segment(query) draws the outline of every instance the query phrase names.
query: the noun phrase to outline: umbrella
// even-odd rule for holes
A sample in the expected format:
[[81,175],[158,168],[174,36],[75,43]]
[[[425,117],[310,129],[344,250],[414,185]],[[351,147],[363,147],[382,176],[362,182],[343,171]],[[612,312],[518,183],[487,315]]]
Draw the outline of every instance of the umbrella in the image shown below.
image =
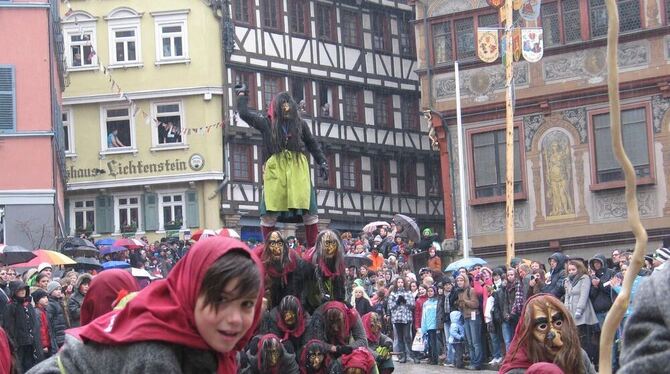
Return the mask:
[[105,246],[101,247],[100,254],[103,255],[126,251],[128,250],[128,248],[121,246],[117,246],[112,245],[108,246]]
[[420,241],[420,232],[415,220],[405,215],[397,214],[393,217],[393,221],[396,225],[396,231],[399,225],[402,229],[401,231],[397,231],[395,234],[413,241],[417,243]]
[[103,263],[102,262],[102,266],[103,270],[116,269],[125,269],[130,268],[130,264],[123,261],[108,261]]
[[390,227],[389,223],[385,221],[376,221],[368,223],[366,226],[363,227],[362,231],[366,233],[370,234],[376,230],[381,226],[382,227],[387,226],[385,227]]
[[7,265],[11,265],[19,263],[26,262],[37,256],[29,250],[17,245],[0,245],[0,263]]
[[96,248],[94,244],[91,241],[84,239],[76,237],[72,237],[74,238],[67,238],[63,243],[61,247],[62,250],[69,248],[85,247]]
[[13,265],[16,267],[24,267],[28,268],[33,267],[38,267],[42,263],[48,263],[51,265],[69,265],[77,263],[69,257],[61,253],[54,251],[41,249],[37,249],[32,252],[35,256],[33,259],[27,262],[16,264]]
[[101,268],[102,267],[98,260],[94,258],[86,257],[78,257],[74,259],[77,263],[74,267],[81,269],[93,269],[97,270]]
[[161,277],[154,276],[144,269],[136,268],[132,267],[134,268],[131,268],[131,273],[134,277],[139,278],[147,278],[153,280],[163,278]]
[[235,230],[227,228],[222,228],[220,229],[215,231],[215,232],[218,236],[234,238],[240,240],[240,236]]
[[455,271],[462,267],[469,269],[473,266],[478,265],[484,265],[488,262],[480,258],[476,257],[471,257],[467,258],[464,258],[456,261],[449,264],[444,272]]
[[71,257],[96,257],[99,253],[98,249],[94,247],[84,246],[79,246],[77,247],[72,247],[62,248],[62,252]]
[[102,246],[112,246],[116,240],[115,238],[107,237],[109,238],[104,238],[96,241],[95,244],[95,245],[99,247]]
[[366,256],[364,254],[363,256],[359,255],[345,255],[344,258],[344,262],[346,267],[349,267],[354,266],[358,268],[363,265],[368,266],[372,265],[372,260]]
[[191,235],[191,239],[195,241],[198,241],[201,237],[204,238],[211,236],[216,236],[217,234],[214,230],[208,229],[198,229]]
[[134,249],[143,248],[146,244],[140,240],[136,239],[122,238],[124,239],[119,239],[114,242],[112,246],[120,246],[125,247],[129,249]]

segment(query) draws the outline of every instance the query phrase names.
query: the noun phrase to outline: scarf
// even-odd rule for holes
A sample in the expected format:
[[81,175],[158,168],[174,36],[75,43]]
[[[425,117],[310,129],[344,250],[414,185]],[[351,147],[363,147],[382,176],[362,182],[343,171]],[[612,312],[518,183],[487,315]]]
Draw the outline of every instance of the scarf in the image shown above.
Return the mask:
[[[153,283],[137,295],[124,309],[110,312],[96,319],[86,326],[68,331],[71,335],[78,336],[84,340],[106,345],[121,345],[152,340],[208,351],[213,351],[198,332],[195,323],[194,311],[201,285],[207,269],[222,256],[232,251],[250,251],[245,244],[235,239],[217,236],[198,241],[176,265],[166,279]],[[225,353],[216,352],[218,359],[218,374],[237,372],[236,353],[244,349],[257,327],[261,318],[262,300],[264,289],[263,281],[264,276],[263,266],[257,256],[250,256],[261,271],[261,283],[256,303],[253,323],[245,335],[238,342],[232,351]]]
[[323,342],[316,339],[312,339],[305,344],[300,355],[299,360],[299,368],[301,374],[308,374],[307,368],[308,364],[308,359],[309,347],[313,344],[319,344],[321,347],[321,352],[324,356],[322,366],[318,371],[309,374],[327,374],[327,369],[330,365],[330,356]]
[[381,331],[376,333],[376,334],[372,331],[371,322],[371,313],[370,313],[365,314],[362,318],[362,320],[365,330],[368,341],[377,344],[379,344],[379,340],[381,335]]
[[344,370],[351,368],[355,368],[362,369],[366,373],[370,373],[371,369],[375,364],[375,360],[373,356],[370,352],[367,347],[357,347],[351,354],[347,355],[343,355],[341,359],[342,365]]
[[294,250],[288,249],[289,253],[289,261],[284,266],[282,270],[278,270],[273,266],[267,266],[266,272],[270,277],[275,278],[279,278],[281,277],[283,285],[287,285],[288,281],[288,274],[294,272],[297,267],[297,256]]
[[118,297],[120,293],[126,293],[140,291],[136,280],[129,272],[119,269],[112,269],[106,270],[94,277],[90,284],[89,290],[83,300],[81,308],[80,320],[82,326],[86,325],[96,318],[112,310],[113,304]]
[[[261,336],[258,342],[257,349],[257,366],[258,370],[263,371],[264,369],[262,362],[262,348],[265,341],[272,338],[279,338],[273,334],[267,334],[262,336]],[[270,373],[265,372],[264,374],[277,374],[280,366],[281,366],[281,362],[278,362],[276,366],[271,369]]]
[[[337,339],[337,345],[347,345],[348,340],[352,325],[355,323],[356,318],[358,315],[356,309],[347,307],[344,303],[337,301],[331,301],[324,304],[323,312],[323,317],[325,318],[327,312],[332,309],[337,309],[342,313],[344,326],[340,330],[340,335]],[[333,343],[327,342],[331,344]]]
[[284,342],[292,337],[296,338],[300,338],[303,334],[305,329],[305,324],[304,311],[302,305],[298,303],[298,312],[296,318],[296,324],[292,329],[287,326],[284,321],[281,311],[279,307],[275,307],[274,315],[276,320],[277,326],[284,334],[280,341]]

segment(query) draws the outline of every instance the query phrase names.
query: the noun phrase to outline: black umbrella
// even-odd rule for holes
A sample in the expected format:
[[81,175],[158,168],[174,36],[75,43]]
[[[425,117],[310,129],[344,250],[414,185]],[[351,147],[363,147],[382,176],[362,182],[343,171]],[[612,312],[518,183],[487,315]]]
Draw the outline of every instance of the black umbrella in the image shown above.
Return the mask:
[[[397,214],[393,217],[393,221],[396,225],[397,235],[404,238],[411,240],[417,243],[420,241],[420,232],[415,220],[405,215]],[[399,226],[402,230],[397,230]]]
[[74,258],[75,257],[94,257],[98,256],[99,250],[94,247],[82,246],[76,247],[70,247],[62,249],[62,253]]
[[61,246],[61,249],[64,250],[69,248],[86,247],[92,248],[96,248],[94,244],[91,241],[77,237],[72,237],[74,238],[69,238],[65,239],[65,240]]
[[98,270],[102,268],[102,266],[98,260],[94,258],[88,257],[78,257],[74,259],[77,263],[74,268],[80,269],[93,270]]
[[29,250],[23,247],[16,245],[5,245],[7,246],[0,245],[0,263],[7,265],[11,265],[25,262],[29,261],[37,256]]
[[364,265],[368,266],[372,265],[372,260],[366,256],[354,255],[345,255],[344,258],[344,262],[346,267],[350,267],[354,266],[358,268],[359,268]]

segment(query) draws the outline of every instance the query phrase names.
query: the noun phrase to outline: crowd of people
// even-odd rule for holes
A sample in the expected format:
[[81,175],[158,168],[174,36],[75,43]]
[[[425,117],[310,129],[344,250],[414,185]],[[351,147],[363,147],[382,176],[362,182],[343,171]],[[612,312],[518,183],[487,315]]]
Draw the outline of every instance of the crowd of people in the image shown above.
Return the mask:
[[[150,285],[149,279],[134,277],[129,271],[117,269],[90,272],[63,271],[45,263],[21,273],[11,267],[0,267],[0,373],[13,372],[48,373],[69,372],[154,372],[325,373],[391,373],[397,363],[423,363],[476,370],[487,367],[515,374],[512,353],[517,345],[527,302],[545,294],[553,295],[570,316],[587,361],[579,372],[594,373],[598,366],[598,338],[605,318],[621,288],[623,277],[630,265],[630,251],[616,249],[609,258],[599,254],[590,259],[572,258],[557,252],[548,258],[547,264],[515,258],[510,267],[476,265],[445,273],[438,238],[429,228],[424,230],[418,243],[407,239],[394,227],[382,227],[357,235],[321,230],[312,249],[302,246],[296,237],[284,237],[280,230],[270,232],[264,243],[251,246],[233,239],[216,237],[200,240],[191,248],[189,242],[165,241],[113,255],[105,260],[125,261],[160,277]],[[618,368],[624,326],[637,304],[637,291],[651,274],[659,272],[670,257],[669,239],[646,260],[633,285],[631,300],[617,336],[613,365]],[[409,257],[425,252],[426,266],[415,273]]]

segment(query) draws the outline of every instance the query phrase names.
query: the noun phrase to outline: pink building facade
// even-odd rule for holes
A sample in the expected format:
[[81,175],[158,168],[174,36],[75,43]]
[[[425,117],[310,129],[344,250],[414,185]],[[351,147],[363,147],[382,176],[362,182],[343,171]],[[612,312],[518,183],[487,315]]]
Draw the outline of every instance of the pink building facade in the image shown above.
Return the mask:
[[63,217],[65,178],[63,129],[60,106],[62,92],[65,86],[63,55],[63,43],[58,10],[59,0],[0,0],[0,96],[0,243],[23,246],[30,249],[39,248],[54,249],[63,234],[64,221]]

